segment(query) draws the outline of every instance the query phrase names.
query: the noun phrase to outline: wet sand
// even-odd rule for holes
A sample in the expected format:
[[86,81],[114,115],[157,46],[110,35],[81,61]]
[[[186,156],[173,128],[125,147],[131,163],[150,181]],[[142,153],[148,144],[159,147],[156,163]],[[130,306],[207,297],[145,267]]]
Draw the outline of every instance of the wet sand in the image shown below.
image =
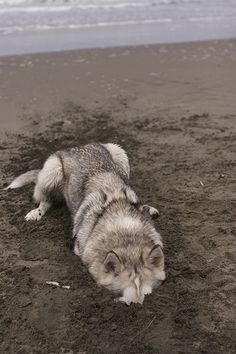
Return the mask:
[[[236,107],[235,95],[236,85],[236,41],[213,42],[106,49],[0,58],[1,150],[1,185],[5,186],[14,176],[27,170],[40,167],[47,156],[55,150],[95,141],[120,143],[128,152],[131,165],[131,183],[142,200],[157,207],[162,214],[155,224],[164,239],[168,277],[165,283],[146,298],[143,305],[126,306],[115,302],[107,291],[96,286],[77,256],[72,254],[67,244],[71,236],[71,222],[66,206],[56,206],[38,223],[25,223],[24,216],[32,207],[32,185],[13,191],[1,191],[0,240],[1,261],[0,266],[0,352],[5,353],[173,353],[236,353],[235,331],[235,241]],[[47,285],[45,281],[57,281],[64,285],[70,285],[70,290]]]

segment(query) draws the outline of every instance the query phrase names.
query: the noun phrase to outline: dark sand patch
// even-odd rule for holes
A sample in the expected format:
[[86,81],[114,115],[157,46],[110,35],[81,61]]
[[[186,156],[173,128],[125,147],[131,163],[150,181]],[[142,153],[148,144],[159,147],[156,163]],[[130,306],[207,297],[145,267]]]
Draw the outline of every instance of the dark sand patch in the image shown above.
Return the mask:
[[[68,102],[62,111],[49,113],[44,122],[50,121],[46,127],[33,116],[31,126],[32,135],[11,135],[2,147],[1,156],[3,171],[1,182],[3,186],[21,172],[40,167],[47,156],[55,150],[95,141],[120,143],[128,152],[131,164],[132,184],[144,202],[152,204],[160,210],[161,215],[156,224],[164,239],[168,277],[165,283],[146,299],[143,306],[135,305],[128,307],[120,303],[114,303],[111,295],[105,290],[97,287],[78,258],[72,254],[67,245],[71,235],[71,223],[67,209],[63,206],[54,207],[39,223],[25,223],[24,216],[32,207],[32,185],[15,191],[1,191],[1,208],[0,225],[1,235],[0,294],[1,298],[0,315],[0,352],[5,353],[137,353],[205,353],[209,354],[226,353],[236,353],[235,330],[235,211],[235,183],[236,165],[235,161],[236,137],[235,116],[195,112],[188,115],[162,113],[155,107],[147,107],[145,112],[139,113],[129,110],[128,100],[123,97],[110,100],[104,107],[91,108]],[[51,287],[45,284],[49,279],[71,286],[70,290]]]

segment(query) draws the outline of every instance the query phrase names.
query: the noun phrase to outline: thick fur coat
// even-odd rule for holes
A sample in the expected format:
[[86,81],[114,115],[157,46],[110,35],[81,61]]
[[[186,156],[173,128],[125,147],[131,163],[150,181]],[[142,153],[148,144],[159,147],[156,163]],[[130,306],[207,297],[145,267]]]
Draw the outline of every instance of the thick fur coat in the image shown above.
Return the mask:
[[146,294],[150,294],[155,286],[165,279],[163,246],[160,234],[156,231],[151,217],[159,213],[155,208],[140,204],[138,197],[129,184],[129,177],[130,169],[127,154],[119,145],[108,143],[110,144],[89,144],[81,147],[56,152],[47,159],[42,169],[30,171],[16,178],[7,188],[17,188],[31,182],[35,182],[34,197],[35,201],[39,204],[38,208],[32,210],[25,216],[26,220],[40,220],[52,204],[55,199],[64,199],[70,211],[73,221],[73,229],[74,251],[82,260],[97,283],[107,288],[116,294],[119,300],[129,304],[133,302],[142,303]]

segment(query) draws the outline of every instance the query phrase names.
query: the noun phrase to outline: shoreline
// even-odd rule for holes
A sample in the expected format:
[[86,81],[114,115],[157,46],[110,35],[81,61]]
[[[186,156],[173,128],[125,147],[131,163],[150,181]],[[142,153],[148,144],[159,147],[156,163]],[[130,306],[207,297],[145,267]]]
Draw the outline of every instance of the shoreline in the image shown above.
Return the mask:
[[27,53],[4,55],[0,55],[0,63],[8,59],[16,58],[20,58],[24,57],[25,58],[47,56],[53,55],[57,56],[71,54],[76,54],[93,55],[93,52],[96,53],[115,51],[120,51],[132,49],[142,49],[140,48],[146,49],[158,47],[174,47],[178,48],[178,46],[189,46],[193,45],[195,46],[200,45],[198,46],[205,45],[217,45],[221,43],[228,43],[226,42],[232,43],[236,42],[236,37],[229,38],[222,38],[199,40],[190,41],[168,42],[154,43],[126,45],[101,47],[89,47],[65,50],[49,51]]
[[228,40],[236,38],[236,27],[234,26],[235,20],[233,19],[222,19],[219,21],[177,21],[160,23],[156,22],[152,23],[123,25],[116,25],[96,27],[72,29],[54,29],[39,31],[25,31],[6,34],[0,34],[0,57],[12,55],[22,55],[73,50],[121,47],[128,46],[166,44],[170,44],[188,42],[194,42],[214,40]]

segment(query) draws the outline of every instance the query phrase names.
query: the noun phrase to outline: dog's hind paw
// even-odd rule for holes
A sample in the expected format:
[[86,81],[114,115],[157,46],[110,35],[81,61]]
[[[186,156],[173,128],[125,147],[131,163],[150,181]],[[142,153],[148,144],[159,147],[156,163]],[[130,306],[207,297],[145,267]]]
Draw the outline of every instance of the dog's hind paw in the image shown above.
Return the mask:
[[39,208],[35,209],[34,209],[29,212],[25,217],[26,221],[34,220],[38,221],[42,218],[42,214]]

